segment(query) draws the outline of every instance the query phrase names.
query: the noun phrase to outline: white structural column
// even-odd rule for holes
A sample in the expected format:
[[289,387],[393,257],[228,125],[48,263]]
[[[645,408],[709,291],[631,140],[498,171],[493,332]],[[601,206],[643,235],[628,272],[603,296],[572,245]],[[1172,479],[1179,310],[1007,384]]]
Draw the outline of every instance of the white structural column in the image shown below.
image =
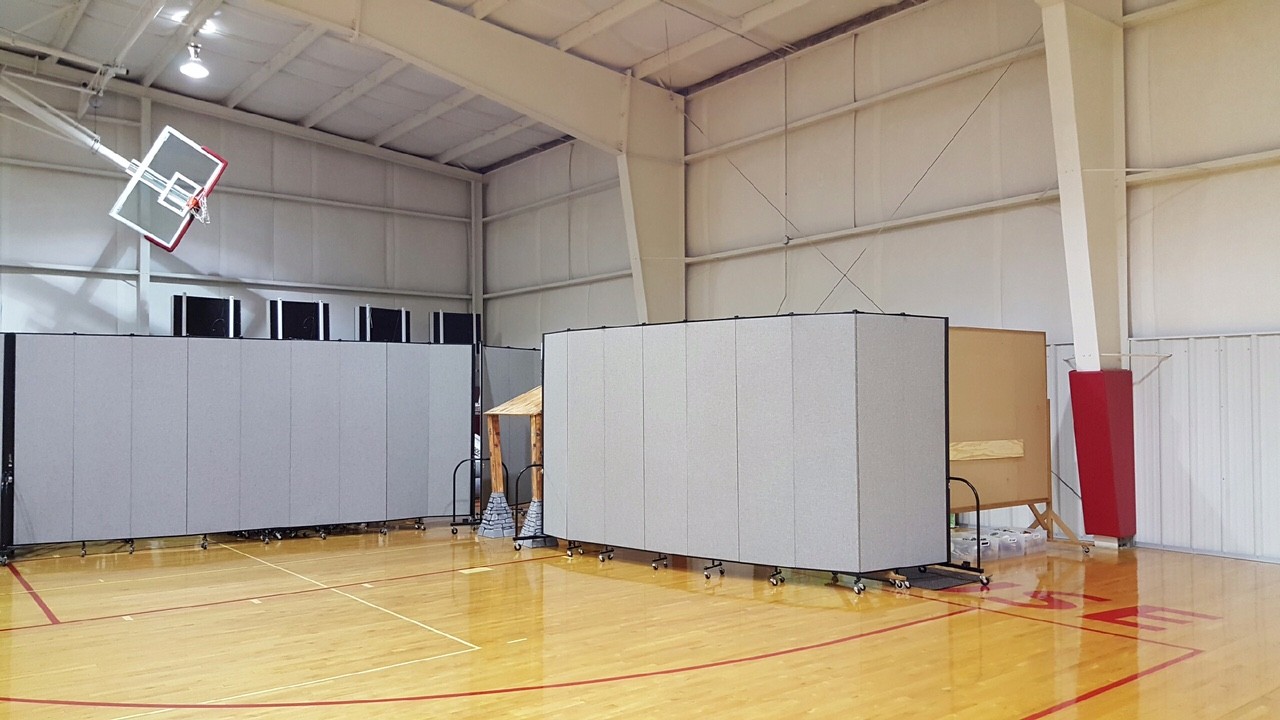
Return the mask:
[[1128,331],[1127,284],[1127,210],[1125,184],[1124,56],[1121,0],[1038,0],[1042,10],[1069,295],[1077,369],[1089,371],[1117,367]]
[[504,29],[438,3],[415,0],[265,0],[269,4],[366,46],[374,47],[620,157],[623,196],[640,321],[670,321],[684,319],[684,249],[683,97]]

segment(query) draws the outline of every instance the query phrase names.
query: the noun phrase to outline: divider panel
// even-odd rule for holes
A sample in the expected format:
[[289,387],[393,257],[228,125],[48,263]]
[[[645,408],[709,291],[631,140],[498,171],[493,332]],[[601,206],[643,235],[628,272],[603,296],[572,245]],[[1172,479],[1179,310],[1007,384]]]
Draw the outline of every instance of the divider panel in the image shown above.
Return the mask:
[[339,511],[343,522],[385,521],[387,505],[387,378],[386,345],[374,343],[343,343],[339,348],[339,456],[340,470]]
[[76,335],[74,339],[75,368],[74,372],[73,473],[73,538],[85,540],[110,540],[130,538],[132,454],[132,339],[127,337]]
[[857,318],[857,366],[860,565],[863,570],[901,568],[945,562],[948,556],[946,489],[948,447],[946,437],[946,321],[939,319],[860,314]]
[[18,335],[16,339],[14,457],[15,485],[15,543],[21,544],[65,541],[73,537],[73,461],[74,375],[74,341],[72,336],[42,335]]
[[290,527],[291,484],[291,343],[265,340],[244,340],[239,342],[241,370],[240,411],[240,521],[245,530]]
[[290,524],[296,526],[334,524],[342,521],[339,510],[339,381],[337,344],[307,341],[288,341],[291,347],[289,380],[291,409],[290,436]]
[[689,493],[686,412],[686,323],[675,323],[643,327],[643,425],[644,447],[644,547],[657,552],[682,555],[687,554],[689,529],[688,498]]
[[188,411],[187,532],[193,534],[241,529],[239,514],[241,443],[241,341],[216,338],[188,338]]
[[791,567],[795,565],[795,544],[793,407],[792,326],[790,317],[736,320],[737,471],[739,490],[739,560],[750,563]]
[[793,388],[796,566],[806,568],[828,570],[858,570],[858,494],[855,323],[853,315],[794,316],[792,350]]
[[424,517],[428,515],[427,489],[428,448],[430,443],[429,360],[418,344],[386,344],[387,358],[387,519],[398,519]]
[[133,360],[131,372],[132,412],[132,472],[130,521],[131,536],[137,538],[183,535],[186,531],[187,487],[187,396],[188,342],[185,337],[133,337]]
[[569,333],[567,337],[568,427],[568,465],[566,477],[571,500],[568,505],[567,530],[569,539],[593,542],[604,542],[605,536],[604,438],[605,434],[603,329]]
[[429,356],[429,435],[427,463],[422,472],[423,481],[428,487],[428,516],[442,516],[466,513],[470,495],[463,487],[458,488],[456,504],[452,484],[452,471],[458,462],[471,457],[474,442],[471,424],[473,406],[472,393],[472,347],[468,345],[431,345],[419,347]]
[[604,470],[600,478],[605,490],[604,515],[604,541],[616,546],[638,548],[644,546],[645,474],[644,467],[643,362],[642,327],[612,328],[603,334],[604,380]]
[[568,505],[570,498],[568,488],[568,433],[567,402],[568,398],[567,369],[567,333],[546,334],[543,339],[544,457],[544,533],[560,538],[568,538]]
[[686,325],[687,383],[688,533],[688,553],[696,557],[731,560],[738,558],[739,538],[736,349],[736,322],[692,322]]

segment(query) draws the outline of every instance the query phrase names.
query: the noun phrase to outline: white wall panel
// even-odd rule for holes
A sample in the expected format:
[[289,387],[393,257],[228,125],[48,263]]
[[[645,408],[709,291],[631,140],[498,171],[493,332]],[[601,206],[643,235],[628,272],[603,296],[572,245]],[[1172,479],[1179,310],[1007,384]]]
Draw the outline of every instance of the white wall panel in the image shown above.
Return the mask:
[[628,276],[617,279],[490,300],[486,302],[486,340],[491,344],[530,347],[541,346],[543,332],[554,332],[562,329],[636,324],[637,320],[632,281]]
[[1280,507],[1280,336],[1271,335],[1257,338],[1257,401],[1255,407],[1255,416],[1258,420],[1255,438],[1258,467],[1255,476],[1257,525],[1259,530],[1256,555],[1273,560],[1280,560],[1280,527],[1271,521],[1274,508]]
[[1273,269],[1280,258],[1276,227],[1280,227],[1280,205],[1273,201],[1280,188],[1280,167],[1273,166],[1189,180],[1139,187],[1130,191],[1130,237],[1133,334],[1139,338],[1267,331],[1280,327],[1280,283],[1273,282]]
[[687,465],[689,481],[688,502],[688,552],[696,557],[733,558],[739,554],[738,462],[736,363],[736,322],[710,323],[687,335]]
[[[1056,177],[1045,65],[1042,57],[1015,62],[1006,70],[999,68],[871,107],[857,114],[857,216],[862,225],[1055,188]],[[995,86],[986,102],[979,102]]]
[[1199,552],[1280,561],[1280,535],[1271,528],[1270,516],[1280,499],[1277,481],[1280,415],[1275,409],[1280,393],[1280,335],[1246,335],[1133,341],[1130,352],[1157,357],[1135,358],[1135,453],[1137,480],[1138,540],[1147,544]]
[[1280,46],[1272,40],[1280,33],[1280,5],[1270,0],[1226,0],[1205,5],[1126,31],[1126,84],[1130,166],[1159,167],[1189,163],[1280,147],[1280,131],[1273,119],[1280,113],[1280,76],[1272,72],[1247,72],[1246,68],[1272,68],[1280,65]]
[[1190,339],[1188,351],[1189,374],[1194,379],[1189,390],[1190,473],[1191,486],[1190,511],[1191,539],[1190,546],[1212,552],[1221,552],[1223,525],[1223,477],[1221,447],[1222,433],[1221,420],[1222,372],[1220,357],[1222,351],[1220,338]]
[[617,162],[614,156],[580,142],[572,142],[498,170],[486,177],[485,215],[506,212],[572,190],[617,178]]
[[782,242],[788,228],[779,210],[783,208],[787,182],[783,169],[783,139],[779,136],[692,164],[687,173],[687,254],[696,256],[718,251]]
[[936,4],[859,34],[856,43],[857,92],[860,98],[881,93],[1017,49],[1042,38],[1034,34],[1040,26],[1039,6],[1019,0],[953,0]]

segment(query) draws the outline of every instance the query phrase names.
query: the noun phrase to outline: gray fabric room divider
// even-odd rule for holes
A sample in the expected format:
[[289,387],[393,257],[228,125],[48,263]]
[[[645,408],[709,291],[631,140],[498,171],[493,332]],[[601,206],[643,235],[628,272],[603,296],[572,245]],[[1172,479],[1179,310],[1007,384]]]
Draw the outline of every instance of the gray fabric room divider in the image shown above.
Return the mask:
[[544,337],[544,394],[546,486],[545,530],[564,539],[719,560],[856,573],[946,562],[947,557],[946,319],[865,313],[735,319],[561,332]]
[[115,539],[353,523],[464,514],[469,496],[465,484],[454,494],[452,468],[471,454],[471,357],[470,346],[116,336],[16,335],[14,404],[15,544]]

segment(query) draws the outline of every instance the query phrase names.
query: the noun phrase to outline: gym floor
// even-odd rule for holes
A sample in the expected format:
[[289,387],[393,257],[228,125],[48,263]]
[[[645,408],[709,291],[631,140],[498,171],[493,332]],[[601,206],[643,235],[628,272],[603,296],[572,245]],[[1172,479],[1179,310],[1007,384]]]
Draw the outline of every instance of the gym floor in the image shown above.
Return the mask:
[[1085,554],[1077,547],[1052,543],[1044,553],[989,564],[994,582],[945,590],[899,589],[870,580],[861,596],[829,574],[787,571],[785,584],[772,586],[766,569],[734,565],[704,581],[701,561],[674,558],[670,568],[651,569],[651,554],[620,550],[610,562],[551,548],[514,551],[511,540],[484,540],[436,523],[421,531],[411,528],[263,542],[217,536],[201,551],[198,537],[141,542],[132,556],[119,544],[90,545],[86,558],[72,545],[30,548],[0,573],[0,718],[365,718],[378,717],[653,718],[713,717],[996,718],[1263,718],[1280,716],[1280,600],[1280,565],[1143,549]]

